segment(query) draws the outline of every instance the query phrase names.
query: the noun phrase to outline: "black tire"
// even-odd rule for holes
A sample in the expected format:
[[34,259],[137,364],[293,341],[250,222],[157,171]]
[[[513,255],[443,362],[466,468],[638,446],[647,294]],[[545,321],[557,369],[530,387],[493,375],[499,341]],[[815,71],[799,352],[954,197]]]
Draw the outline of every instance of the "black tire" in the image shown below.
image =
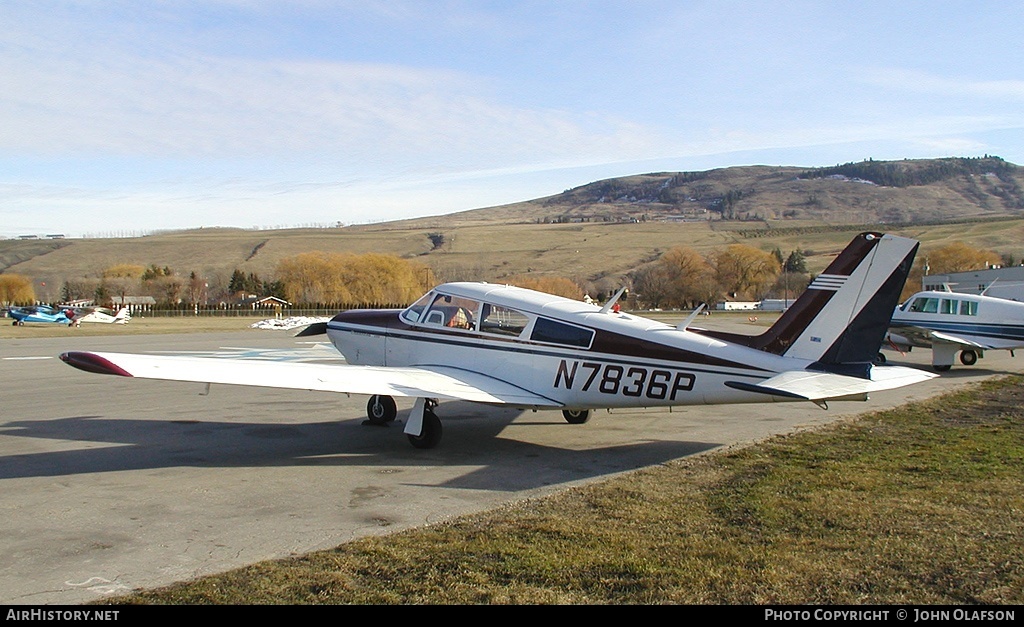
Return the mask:
[[442,425],[440,420],[434,412],[429,409],[424,410],[422,431],[419,436],[407,435],[410,442],[415,448],[422,449],[430,449],[436,447],[441,440],[442,432]]
[[393,398],[385,395],[375,395],[370,397],[366,409],[368,420],[371,424],[378,425],[383,425],[388,423],[394,421],[397,415],[397,407]]
[[887,358],[886,357],[882,352],[878,352],[876,358],[874,362],[877,365],[882,365],[886,363],[887,362]]
[[951,365],[935,365],[934,367],[936,371],[941,372],[945,372],[950,370],[951,369]]
[[563,410],[562,415],[567,422],[571,424],[585,424],[589,419],[591,414],[590,410]]
[[978,359],[978,354],[973,350],[963,350],[960,354],[960,360],[963,365],[970,366],[974,365]]

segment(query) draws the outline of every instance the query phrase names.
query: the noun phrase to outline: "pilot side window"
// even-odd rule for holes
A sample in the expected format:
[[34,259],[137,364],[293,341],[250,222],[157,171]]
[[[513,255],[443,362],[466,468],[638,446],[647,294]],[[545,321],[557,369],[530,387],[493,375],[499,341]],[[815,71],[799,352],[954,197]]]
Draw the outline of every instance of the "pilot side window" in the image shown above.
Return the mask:
[[957,305],[959,301],[948,299],[942,299],[940,303],[939,313],[946,314],[956,314],[957,310]]
[[515,310],[485,303],[482,309],[479,330],[483,332],[518,337],[529,323],[529,318],[524,314]]
[[437,294],[426,313],[419,321],[427,325],[468,330],[476,329],[476,320],[480,305],[478,301],[451,295]]
[[924,313],[937,313],[939,303],[939,299],[936,298],[920,297],[915,299],[910,308],[910,311]]

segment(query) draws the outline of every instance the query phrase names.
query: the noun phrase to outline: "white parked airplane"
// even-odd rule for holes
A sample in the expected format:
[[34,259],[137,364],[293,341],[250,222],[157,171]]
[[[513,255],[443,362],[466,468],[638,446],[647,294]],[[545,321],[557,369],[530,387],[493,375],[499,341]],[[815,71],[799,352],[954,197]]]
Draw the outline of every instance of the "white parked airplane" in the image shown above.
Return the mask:
[[887,340],[889,347],[905,352],[914,347],[932,348],[932,365],[939,371],[949,371],[959,350],[960,363],[972,366],[988,350],[1013,350],[1024,347],[1024,303],[982,295],[965,294],[948,291],[923,291],[909,298],[894,311]]
[[869,393],[916,383],[937,375],[906,367],[873,365],[919,244],[915,240],[873,233],[859,234],[773,326],[758,337],[688,328],[694,315],[676,327],[617,311],[614,305],[622,291],[602,307],[516,287],[479,283],[452,283],[438,286],[405,310],[346,311],[300,335],[324,332],[349,363],[331,365],[107,353],[67,352],[60,359],[85,371],[135,377],[318,390],[370,395],[367,411],[371,423],[383,424],[396,418],[395,396],[415,398],[404,429],[414,447],[431,448],[441,440],[441,423],[434,411],[440,398],[533,409],[557,409],[569,423],[585,423],[593,409],[809,400],[827,408],[827,400],[865,400]]
[[94,323],[102,323],[127,324],[131,318],[130,314],[127,307],[121,307],[116,313],[100,308],[95,308],[84,310],[80,317],[76,317],[76,323],[83,323],[87,322]]

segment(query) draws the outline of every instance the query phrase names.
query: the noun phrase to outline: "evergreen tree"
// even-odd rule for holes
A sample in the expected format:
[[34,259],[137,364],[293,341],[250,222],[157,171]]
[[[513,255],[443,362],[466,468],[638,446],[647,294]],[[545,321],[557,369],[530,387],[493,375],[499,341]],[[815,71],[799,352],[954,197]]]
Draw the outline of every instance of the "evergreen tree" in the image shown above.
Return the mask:
[[791,273],[807,273],[804,253],[798,249],[793,251],[792,251],[786,260],[784,266],[785,271]]

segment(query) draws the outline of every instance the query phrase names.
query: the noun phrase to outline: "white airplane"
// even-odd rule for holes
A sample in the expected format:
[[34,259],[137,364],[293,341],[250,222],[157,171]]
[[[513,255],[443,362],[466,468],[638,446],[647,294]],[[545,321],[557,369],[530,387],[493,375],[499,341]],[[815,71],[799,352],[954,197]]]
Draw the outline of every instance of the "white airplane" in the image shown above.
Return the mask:
[[923,291],[912,296],[896,309],[893,315],[887,340],[888,347],[907,353],[914,347],[930,347],[932,351],[932,364],[936,370],[946,371],[951,368],[958,350],[961,364],[971,366],[984,356],[985,350],[1013,350],[1024,347],[1024,303],[994,297],[944,291]]
[[346,364],[319,364],[69,351],[60,356],[65,363],[90,372],[134,377],[330,391],[368,395],[367,413],[370,423],[385,424],[397,418],[395,397],[415,398],[403,431],[417,448],[432,448],[441,439],[441,423],[434,411],[440,400],[459,400],[537,410],[561,410],[568,423],[584,423],[594,409],[809,400],[825,408],[828,400],[866,400],[869,393],[916,383],[937,375],[906,367],[873,365],[919,244],[915,240],[866,232],[855,239],[770,328],[758,337],[688,328],[699,310],[676,327],[617,311],[616,303],[623,290],[602,306],[509,286],[480,283],[452,283],[438,286],[404,310],[349,310],[298,335],[324,333],[347,360]]
[[80,315],[80,317],[76,316],[75,322],[78,324],[87,322],[94,323],[102,323],[127,324],[131,317],[127,307],[121,307],[116,313],[102,308],[94,308],[83,310],[88,312]]

